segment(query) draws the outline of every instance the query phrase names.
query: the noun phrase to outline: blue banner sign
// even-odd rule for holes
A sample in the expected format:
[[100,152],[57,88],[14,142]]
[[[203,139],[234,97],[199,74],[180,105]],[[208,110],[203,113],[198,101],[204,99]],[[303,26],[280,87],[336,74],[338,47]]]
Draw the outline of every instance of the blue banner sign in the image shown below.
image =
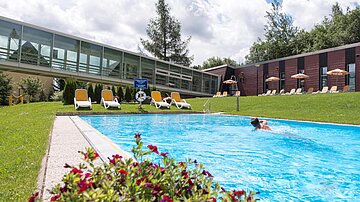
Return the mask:
[[148,80],[146,79],[134,79],[134,88],[141,89],[147,89],[148,87]]

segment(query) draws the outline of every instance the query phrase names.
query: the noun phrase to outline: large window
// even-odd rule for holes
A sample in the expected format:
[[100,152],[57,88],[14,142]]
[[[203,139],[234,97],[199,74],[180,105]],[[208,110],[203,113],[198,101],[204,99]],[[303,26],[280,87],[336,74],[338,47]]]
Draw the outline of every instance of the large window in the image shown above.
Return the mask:
[[20,44],[21,26],[19,25],[4,21],[0,20],[0,59],[2,60],[6,60],[17,61],[19,52]]
[[191,90],[192,76],[192,70],[187,69],[183,68],[182,69],[182,77],[181,88],[184,89]]
[[320,89],[322,89],[324,87],[328,86],[327,70],[327,67],[321,67],[320,70]]
[[158,62],[156,64],[156,84],[162,85],[166,85],[170,82],[168,81],[169,79],[168,75],[169,73],[169,65],[164,63]]
[[[305,79],[303,78],[299,78],[301,79],[297,79],[297,88],[302,88],[303,92],[304,91],[305,85]],[[305,73],[304,70],[304,69],[301,69],[297,72],[303,74]],[[325,74],[326,76],[326,71]]]
[[115,50],[107,48],[104,48],[104,55],[102,65],[102,75],[116,78],[120,78],[121,67],[122,61],[122,52]]
[[199,72],[194,71],[193,74],[193,81],[192,79],[193,83],[192,90],[195,91],[201,92],[202,86],[202,74]]
[[279,82],[280,88],[278,89],[282,90],[280,89],[285,89],[285,72],[280,72],[280,84]]
[[213,94],[215,94],[218,90],[218,77],[214,76],[212,76],[211,85],[211,89],[210,93]]
[[141,61],[141,77],[148,80],[149,84],[153,84],[154,83],[153,78],[154,80],[155,70],[155,61],[150,59],[142,58]]
[[348,64],[347,66],[347,70],[349,73],[346,77],[346,85],[349,85],[350,89],[350,91],[355,91],[355,66],[357,65],[353,64]]
[[172,65],[170,65],[169,82],[171,87],[180,88],[181,82],[181,67],[176,66]]
[[23,39],[22,43],[21,62],[24,63],[36,65],[46,66],[50,66],[50,56],[53,34],[24,26],[23,29]]
[[130,55],[132,54],[125,53],[124,56],[123,74],[123,78],[128,80],[132,80],[136,78],[138,78],[139,67],[140,63],[140,57],[135,55]]
[[74,71],[74,73],[77,69],[77,62],[79,46],[79,41],[77,40],[62,36],[56,35],[55,36],[53,51],[52,67],[56,69],[60,69],[70,71]]
[[[209,75],[203,74],[203,92],[205,93],[209,93],[210,95],[211,81],[211,75]],[[232,91],[231,93],[233,93]]]
[[87,43],[82,41],[81,44],[81,48],[79,66],[79,72],[84,72],[92,74],[101,75],[101,65],[102,51],[102,47],[94,44]]

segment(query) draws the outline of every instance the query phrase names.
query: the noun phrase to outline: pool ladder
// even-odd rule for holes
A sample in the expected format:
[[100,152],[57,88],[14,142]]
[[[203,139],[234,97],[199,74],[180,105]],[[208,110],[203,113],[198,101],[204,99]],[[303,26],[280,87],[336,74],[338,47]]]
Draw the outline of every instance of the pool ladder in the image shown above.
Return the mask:
[[203,106],[203,112],[206,113],[210,113],[210,99],[208,99]]

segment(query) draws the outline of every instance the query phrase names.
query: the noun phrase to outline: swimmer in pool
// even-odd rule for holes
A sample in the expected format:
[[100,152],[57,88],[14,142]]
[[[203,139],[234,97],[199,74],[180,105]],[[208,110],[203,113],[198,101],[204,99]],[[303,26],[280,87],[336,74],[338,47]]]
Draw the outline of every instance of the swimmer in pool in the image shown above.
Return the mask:
[[267,130],[271,131],[271,128],[267,125],[267,121],[265,120],[260,120],[257,118],[252,118],[250,123],[254,126],[256,130],[260,129],[263,130]]

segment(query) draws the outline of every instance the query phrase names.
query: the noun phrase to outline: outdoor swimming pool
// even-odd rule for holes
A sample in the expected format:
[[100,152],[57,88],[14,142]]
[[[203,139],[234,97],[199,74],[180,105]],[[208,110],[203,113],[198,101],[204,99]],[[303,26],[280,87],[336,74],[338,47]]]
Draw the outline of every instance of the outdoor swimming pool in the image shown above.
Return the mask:
[[131,149],[135,144],[133,137],[135,133],[141,133],[145,145],[152,144],[158,146],[160,152],[167,152],[179,162],[189,158],[195,159],[203,164],[221,185],[229,189],[241,189],[259,191],[258,197],[263,201],[353,201],[360,198],[360,142],[360,127],[266,119],[273,132],[263,131],[253,131],[253,127],[249,123],[250,117],[199,114],[195,115],[171,115],[149,114],[145,115],[84,116],[80,117],[103,134],[107,136],[124,150],[131,153]]

